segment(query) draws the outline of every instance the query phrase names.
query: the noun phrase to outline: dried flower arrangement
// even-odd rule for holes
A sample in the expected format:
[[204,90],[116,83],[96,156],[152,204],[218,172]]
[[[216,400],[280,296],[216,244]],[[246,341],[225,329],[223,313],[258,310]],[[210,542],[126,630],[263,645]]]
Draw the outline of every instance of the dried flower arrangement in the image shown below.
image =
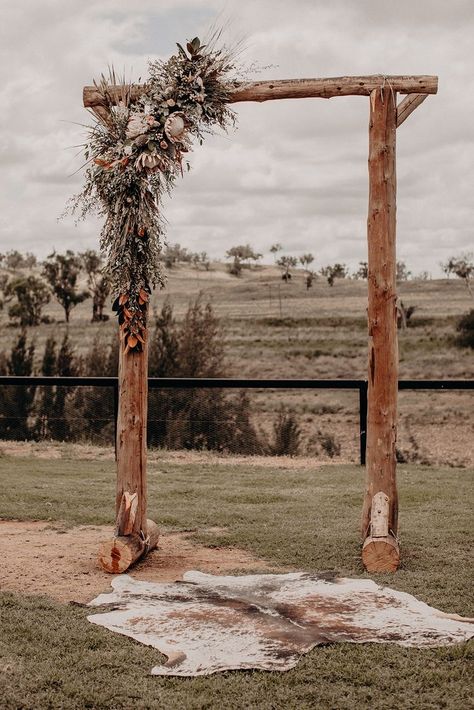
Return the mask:
[[105,269],[116,297],[113,308],[118,312],[121,337],[125,351],[141,349],[146,335],[147,302],[153,288],[163,284],[164,279],[159,260],[164,231],[160,210],[162,194],[171,190],[177,176],[183,174],[183,158],[191,148],[192,137],[201,141],[216,126],[226,129],[234,123],[234,115],[227,103],[230,75],[234,67],[232,51],[214,48],[218,35],[208,45],[202,45],[198,37],[187,43],[186,50],[178,43],[178,52],[166,61],[152,61],[149,65],[149,77],[144,90],[136,99],[132,87],[121,82],[118,102],[116,92],[112,97],[111,86],[117,84],[114,73],[107,79],[103,76],[95,85],[101,96],[103,108],[95,124],[90,128],[85,153],[88,167],[83,191],[72,200],[72,210],[82,218],[91,211],[97,211],[105,220],[101,235],[101,247],[107,257]]

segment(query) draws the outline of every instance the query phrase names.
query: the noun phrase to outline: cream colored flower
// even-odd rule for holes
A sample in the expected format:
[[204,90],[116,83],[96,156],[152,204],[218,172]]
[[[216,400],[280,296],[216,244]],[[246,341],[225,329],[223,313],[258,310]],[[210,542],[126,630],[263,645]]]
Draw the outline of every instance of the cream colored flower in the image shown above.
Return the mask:
[[151,153],[147,151],[143,151],[137,158],[135,162],[135,168],[138,170],[146,170],[152,171],[158,169],[163,170],[167,167],[167,163],[166,159],[156,153]]
[[186,132],[185,117],[183,112],[173,112],[166,120],[164,127],[165,134],[170,141],[174,143],[181,142],[185,138]]
[[145,115],[141,113],[135,113],[131,114],[127,125],[126,134],[127,139],[133,139],[149,130],[150,126]]

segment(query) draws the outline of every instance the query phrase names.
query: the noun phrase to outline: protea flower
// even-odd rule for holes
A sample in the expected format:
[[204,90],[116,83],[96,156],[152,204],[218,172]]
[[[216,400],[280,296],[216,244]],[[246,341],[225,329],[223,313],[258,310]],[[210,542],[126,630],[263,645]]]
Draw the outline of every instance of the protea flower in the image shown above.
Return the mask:
[[166,120],[164,127],[165,136],[173,143],[181,142],[185,138],[186,130],[185,115],[181,112],[173,112]]
[[[152,125],[154,125],[155,120],[153,117],[147,116],[141,113],[134,113],[130,115],[130,117],[127,125],[126,134],[127,139],[133,139],[142,134],[148,131]],[[149,120],[152,119],[152,122]]]
[[151,171],[159,169],[160,170],[164,170],[167,166],[167,162],[165,158],[156,153],[151,153],[147,151],[142,151],[135,161],[135,168],[138,170],[142,170],[147,169]]

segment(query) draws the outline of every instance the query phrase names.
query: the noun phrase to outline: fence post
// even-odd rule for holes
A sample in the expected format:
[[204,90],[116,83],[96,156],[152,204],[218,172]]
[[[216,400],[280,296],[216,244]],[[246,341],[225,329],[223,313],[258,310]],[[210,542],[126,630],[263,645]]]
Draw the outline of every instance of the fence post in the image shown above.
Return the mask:
[[365,466],[366,462],[367,431],[367,404],[368,382],[364,381],[359,384],[359,425],[360,447],[360,465]]

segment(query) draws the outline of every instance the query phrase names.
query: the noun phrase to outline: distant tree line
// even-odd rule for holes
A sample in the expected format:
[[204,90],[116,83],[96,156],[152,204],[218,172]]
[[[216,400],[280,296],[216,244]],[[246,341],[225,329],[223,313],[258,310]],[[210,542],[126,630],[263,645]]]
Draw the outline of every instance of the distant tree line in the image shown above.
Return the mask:
[[[44,307],[54,298],[63,310],[65,322],[69,324],[73,308],[90,298],[92,302],[92,322],[107,321],[109,317],[104,311],[111,288],[104,273],[101,256],[93,249],[78,253],[68,250],[62,254],[54,252],[41,262],[31,253],[22,254],[16,249],[0,255],[0,309],[5,307],[11,324],[23,327],[36,326],[43,322],[50,322],[50,317],[44,315]],[[270,252],[274,255],[275,263],[280,269],[282,280],[288,284],[296,276],[303,277],[307,289],[311,288],[315,279],[324,278],[331,288],[339,280],[347,279],[366,280],[368,276],[368,262],[360,261],[358,267],[352,274],[346,264],[338,262],[324,266],[317,270],[313,269],[315,258],[311,252],[298,256],[282,254],[283,247],[279,242],[271,245]],[[167,268],[171,269],[180,264],[189,264],[198,269],[209,270],[212,266],[207,252],[193,252],[176,243],[165,248],[162,257]],[[248,244],[233,247],[227,251],[228,271],[233,276],[240,276],[244,268],[250,269],[257,266],[262,256]],[[471,296],[473,296],[471,281],[474,275],[474,263],[472,254],[462,254],[450,258],[440,266],[448,277],[453,275],[463,280]],[[407,326],[415,310],[415,306],[406,306],[400,301],[398,305],[398,323],[401,328]],[[414,277],[405,262],[399,259],[396,264],[396,282],[402,282]],[[423,272],[415,278],[428,279],[430,274]]]
[[[43,319],[42,310],[53,297],[63,309],[67,323],[70,319],[71,311],[86,299],[92,298],[92,322],[107,320],[104,309],[110,288],[104,273],[101,256],[95,250],[88,250],[77,254],[68,249],[63,255],[53,251],[44,261],[39,262],[34,254],[12,250],[0,255],[0,308],[9,303],[8,314],[12,323],[23,326],[38,325]],[[302,270],[307,289],[311,288],[315,279],[323,277],[331,287],[340,279],[366,280],[368,273],[368,263],[362,260],[352,273],[346,264],[338,262],[314,269],[312,265],[315,259],[312,253],[306,253],[299,256],[281,253],[284,247],[278,242],[270,246],[270,251],[281,271],[281,279],[287,283]],[[208,271],[211,267],[211,261],[206,251],[194,252],[176,243],[165,246],[162,257],[167,269],[172,269],[180,264],[187,264]],[[226,253],[228,272],[235,277],[240,276],[244,268],[250,269],[257,266],[263,255],[255,251],[249,243],[232,247]],[[461,254],[450,258],[440,266],[448,278],[453,275],[463,280],[471,296],[474,273],[473,254]],[[426,280],[430,278],[429,272],[424,271],[414,276],[402,259],[396,262],[396,281],[402,282],[412,278]],[[82,275],[86,288],[81,289],[79,283]]]
[[[110,292],[110,287],[107,279],[103,272],[103,262],[97,251],[89,250],[77,254],[69,249],[63,254],[54,252],[40,263],[33,254],[22,255],[19,251],[14,250],[0,255],[0,265],[4,269],[0,275],[0,307],[8,306],[8,315],[12,325],[29,326],[36,326],[43,322],[50,322],[43,314],[44,307],[54,298],[63,309],[66,323],[70,321],[71,311],[79,304],[92,297],[92,322],[108,320],[109,316],[104,314],[105,303]],[[85,281],[86,288],[81,288],[80,283],[81,275]]]
[[[346,264],[338,262],[321,267],[316,271],[311,266],[315,259],[312,253],[306,253],[298,257],[290,254],[280,254],[284,249],[282,243],[274,243],[269,250],[274,258],[275,264],[280,267],[282,280],[289,283],[296,274],[302,270],[307,288],[311,288],[315,279],[322,276],[327,282],[329,286],[334,286],[336,280],[349,278],[357,280],[366,280],[368,276],[368,261],[361,261],[356,269],[352,273]],[[234,246],[226,252],[226,259],[230,261],[228,268],[229,274],[239,277],[245,264],[249,269],[252,261],[256,265],[263,255],[254,251],[250,244]],[[458,256],[453,256],[440,266],[447,276],[454,275],[464,280],[469,291],[472,296],[471,282],[474,275],[474,263],[472,254],[462,254]],[[415,275],[409,270],[405,261],[399,259],[396,263],[396,279],[398,283],[414,278],[418,280],[430,280],[430,275],[426,270]]]
[[211,268],[211,261],[206,251],[198,252],[194,252],[182,246],[178,243],[174,244],[166,245],[162,255],[162,259],[164,262],[167,269],[171,269],[180,263],[193,265],[196,269],[203,268],[207,271]]

